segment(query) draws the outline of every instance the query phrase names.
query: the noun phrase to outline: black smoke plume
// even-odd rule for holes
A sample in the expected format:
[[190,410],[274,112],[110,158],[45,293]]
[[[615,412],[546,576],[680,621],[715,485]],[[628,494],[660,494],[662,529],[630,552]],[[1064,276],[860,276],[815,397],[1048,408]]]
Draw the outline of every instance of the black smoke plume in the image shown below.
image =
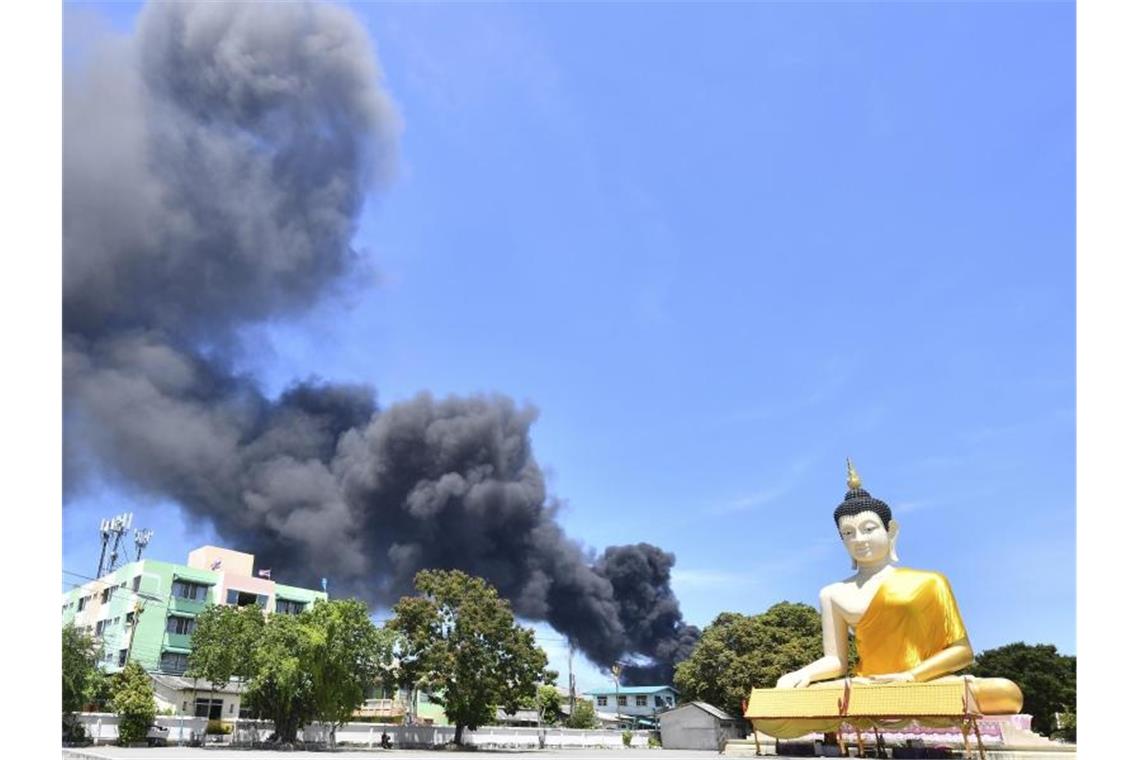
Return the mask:
[[626,668],[626,681],[666,680],[694,643],[696,630],[684,624],[669,582],[673,556],[647,544],[609,548],[597,559],[563,533],[531,448],[529,431],[537,412],[499,396],[436,399],[427,394],[380,409],[370,388],[305,380],[276,398],[267,398],[253,379],[235,371],[241,328],[297,315],[364,274],[351,242],[365,197],[392,169],[400,125],[365,33],[349,12],[327,5],[280,3],[162,3],[145,7],[132,37],[102,41],[84,61],[67,69],[64,114],[64,384],[67,493],[91,470],[133,489],[172,499],[235,546],[251,551],[283,581],[313,586],[321,577],[380,606],[410,591],[413,575],[422,568],[456,568],[488,578],[525,618],[548,621],[599,666],[630,658],[648,664]]

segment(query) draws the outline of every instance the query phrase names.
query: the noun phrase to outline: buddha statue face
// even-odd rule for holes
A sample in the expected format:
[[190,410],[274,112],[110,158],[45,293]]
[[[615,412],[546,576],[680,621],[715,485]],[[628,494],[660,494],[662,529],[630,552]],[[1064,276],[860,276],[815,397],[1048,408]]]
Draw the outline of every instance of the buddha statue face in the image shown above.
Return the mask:
[[852,515],[840,516],[837,523],[840,535],[855,567],[862,565],[876,565],[888,561],[898,561],[895,546],[898,530],[897,523],[892,519],[888,526],[884,526],[881,517],[873,511],[868,510]]

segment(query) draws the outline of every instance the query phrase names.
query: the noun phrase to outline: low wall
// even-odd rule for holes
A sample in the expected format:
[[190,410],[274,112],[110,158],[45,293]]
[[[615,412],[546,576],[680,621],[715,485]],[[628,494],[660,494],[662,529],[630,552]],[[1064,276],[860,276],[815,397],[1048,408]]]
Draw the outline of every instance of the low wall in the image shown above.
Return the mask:
[[[622,732],[613,730],[487,726],[476,731],[464,730],[462,744],[473,746],[531,748],[619,748],[623,746]],[[383,732],[388,734],[395,747],[420,748],[445,745],[453,739],[455,729],[451,726],[413,726],[349,722],[335,731],[336,743],[370,746],[379,746]],[[168,742],[172,744],[188,743],[204,734],[207,719],[182,716],[157,716],[154,723],[168,729]],[[96,745],[112,743],[118,740],[118,716],[110,713],[81,713],[76,716]],[[273,731],[272,723],[267,721],[238,720],[226,722],[234,724],[233,733],[224,740],[236,746],[248,746],[254,743],[267,741]],[[326,742],[328,738],[327,727],[315,723],[305,727],[299,738],[307,742]],[[633,731],[631,747],[647,747],[651,731]]]
[[[81,713],[76,716],[79,722],[96,744],[108,744],[118,740],[118,716],[111,713]],[[183,716],[156,716],[155,724],[169,729],[168,739],[169,743],[188,743],[194,735],[202,735],[205,730],[208,719]]]

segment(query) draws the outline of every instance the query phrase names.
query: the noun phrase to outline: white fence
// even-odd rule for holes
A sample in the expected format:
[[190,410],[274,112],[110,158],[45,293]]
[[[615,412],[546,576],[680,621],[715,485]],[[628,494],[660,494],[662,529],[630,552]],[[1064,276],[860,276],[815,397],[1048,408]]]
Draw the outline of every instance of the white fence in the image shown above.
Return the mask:
[[[487,726],[475,731],[464,730],[461,742],[466,745],[489,747],[536,748],[543,746],[550,748],[618,748],[623,747],[622,732],[613,730]],[[453,739],[455,729],[451,726],[412,726],[371,723],[348,723],[335,730],[336,743],[370,746],[380,746],[382,734],[387,733],[394,746],[406,748],[420,748],[445,745]],[[207,719],[182,716],[157,716],[154,723],[168,729],[168,743],[186,743],[204,736]],[[108,713],[82,713],[77,716],[91,738],[98,744],[114,743],[118,738],[118,716]],[[225,742],[240,746],[268,740],[273,731],[272,723],[267,721],[237,720],[232,735],[225,738]],[[312,724],[306,726],[300,739],[306,742],[328,742],[327,726]],[[647,747],[651,731],[633,731],[631,746]]]
[[[79,713],[76,718],[96,744],[114,743],[118,738],[118,716],[111,713]],[[168,737],[169,743],[188,743],[195,735],[200,736],[205,732],[207,719],[184,716],[156,716],[155,723],[169,730]]]

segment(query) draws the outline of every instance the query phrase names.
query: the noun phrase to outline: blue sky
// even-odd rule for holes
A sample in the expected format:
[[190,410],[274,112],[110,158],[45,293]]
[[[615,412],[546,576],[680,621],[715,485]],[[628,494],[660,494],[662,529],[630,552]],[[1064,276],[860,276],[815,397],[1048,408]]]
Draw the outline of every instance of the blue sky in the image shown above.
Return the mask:
[[[305,375],[372,383],[384,404],[426,389],[437,395],[498,391],[540,408],[532,440],[552,492],[567,503],[560,519],[568,534],[595,548],[647,540],[676,554],[674,585],[687,619],[703,627],[721,610],[755,613],[782,599],[815,603],[818,589],[849,570],[829,515],[844,493],[844,456],[853,456],[870,491],[896,508],[903,564],[943,571],[951,579],[976,650],[1025,639],[1075,652],[1074,12],[1071,3],[741,5],[353,5],[368,29],[405,123],[398,175],[365,211],[357,241],[379,273],[374,282],[295,321],[250,332],[247,362],[270,393]],[[148,556],[176,559],[212,536],[209,527],[184,523],[175,505],[141,502],[108,488],[68,505],[64,512],[63,568],[89,575],[98,560],[98,517],[129,509],[156,533]],[[127,30],[138,6],[84,4],[67,8]],[[541,635],[564,674],[565,659],[552,631]],[[581,686],[605,682],[578,660]]]

